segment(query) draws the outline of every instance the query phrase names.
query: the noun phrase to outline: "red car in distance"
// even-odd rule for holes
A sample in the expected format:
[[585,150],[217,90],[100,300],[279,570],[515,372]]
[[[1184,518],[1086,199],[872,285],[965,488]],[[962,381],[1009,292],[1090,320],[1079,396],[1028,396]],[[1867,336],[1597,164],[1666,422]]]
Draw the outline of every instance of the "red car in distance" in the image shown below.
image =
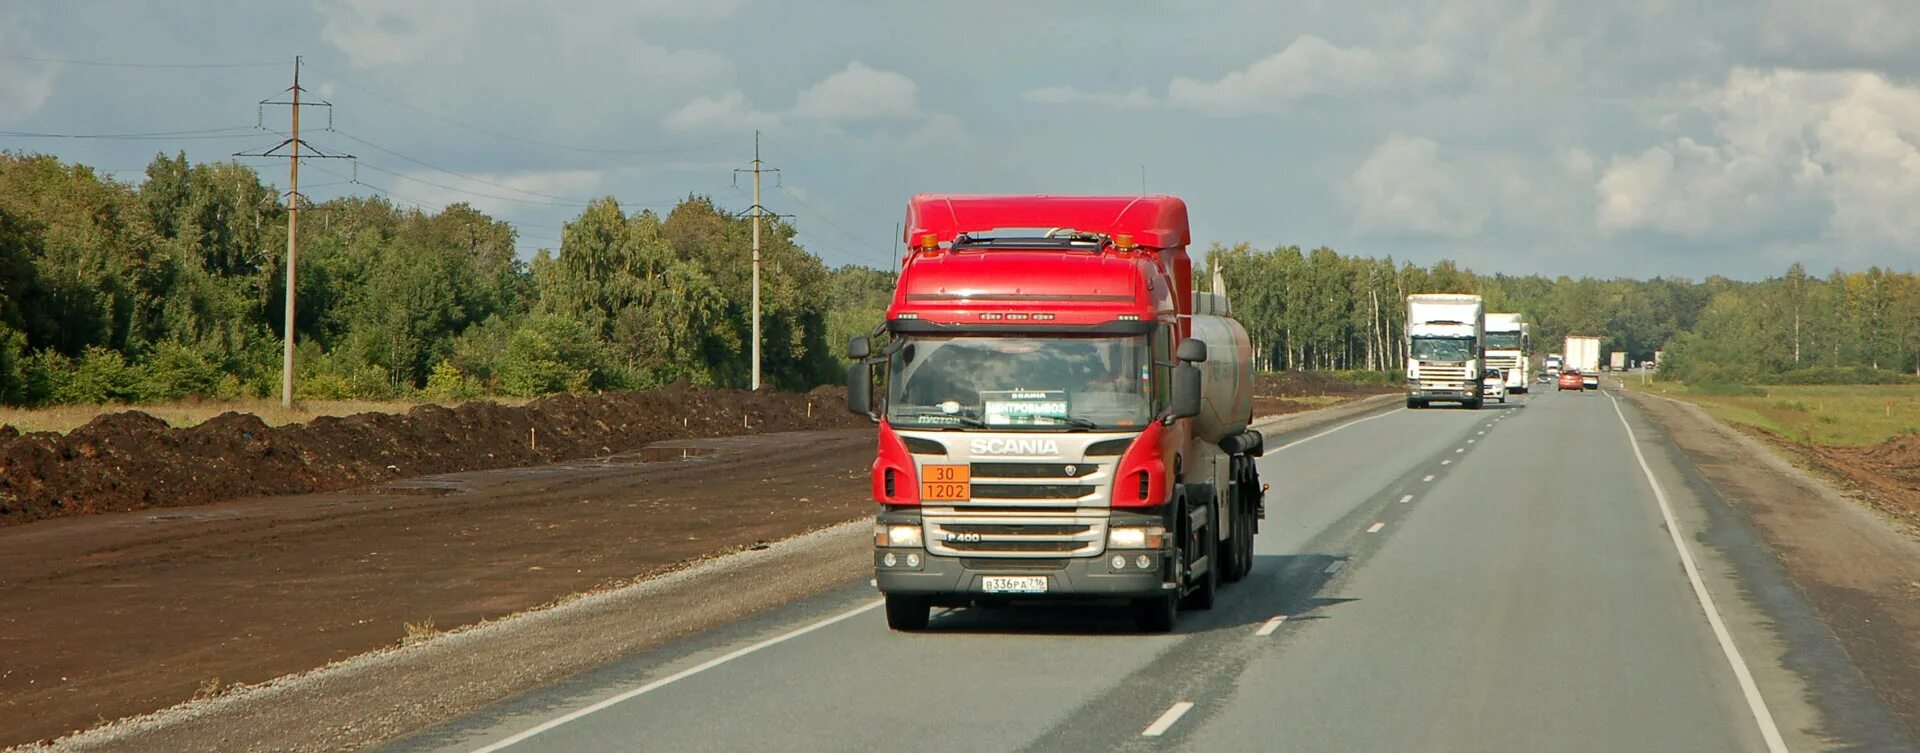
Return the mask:
[[1577,371],[1566,370],[1561,372],[1558,378],[1558,391],[1565,391],[1570,390],[1579,391],[1584,390],[1583,380],[1583,376]]

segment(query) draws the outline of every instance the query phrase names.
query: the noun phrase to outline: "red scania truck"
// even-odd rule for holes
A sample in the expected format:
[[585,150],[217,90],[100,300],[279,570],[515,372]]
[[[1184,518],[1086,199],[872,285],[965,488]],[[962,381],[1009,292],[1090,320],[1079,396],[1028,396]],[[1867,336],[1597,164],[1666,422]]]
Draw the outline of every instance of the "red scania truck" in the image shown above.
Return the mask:
[[1217,275],[1209,292],[1193,292],[1187,205],[1170,196],[1106,197],[918,195],[911,200],[905,223],[908,252],[885,321],[872,335],[850,341],[849,409],[878,423],[878,456],[872,467],[876,579],[892,629],[923,630],[931,608],[1020,600],[1124,600],[1143,632],[1171,631],[1179,608],[1209,609],[1219,583],[1239,580],[1251,570],[1264,490],[1254,461],[1263,451],[1262,435],[1251,430],[1252,378],[1249,337],[1230,313]]

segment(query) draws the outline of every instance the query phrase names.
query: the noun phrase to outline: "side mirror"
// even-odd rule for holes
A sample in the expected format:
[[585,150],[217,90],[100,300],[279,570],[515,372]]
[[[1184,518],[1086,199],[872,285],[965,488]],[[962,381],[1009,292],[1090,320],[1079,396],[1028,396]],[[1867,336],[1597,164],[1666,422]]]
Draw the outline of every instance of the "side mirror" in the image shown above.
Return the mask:
[[[1202,375],[1198,368],[1190,364],[1182,364],[1173,368],[1172,375],[1171,404],[1168,410],[1171,416],[1177,418],[1185,418],[1199,415],[1202,405]],[[1189,339],[1188,343],[1197,342]]]
[[[847,409],[853,414],[863,416],[872,416],[872,366],[864,362],[858,362],[849,367],[847,377]],[[855,341],[864,341],[866,338],[855,338]]]
[[872,353],[868,336],[854,336],[847,343],[847,357],[854,360],[866,359]]
[[1182,341],[1177,347],[1176,356],[1178,360],[1189,363],[1205,362],[1208,358],[1208,348],[1206,342],[1195,338],[1189,338]]

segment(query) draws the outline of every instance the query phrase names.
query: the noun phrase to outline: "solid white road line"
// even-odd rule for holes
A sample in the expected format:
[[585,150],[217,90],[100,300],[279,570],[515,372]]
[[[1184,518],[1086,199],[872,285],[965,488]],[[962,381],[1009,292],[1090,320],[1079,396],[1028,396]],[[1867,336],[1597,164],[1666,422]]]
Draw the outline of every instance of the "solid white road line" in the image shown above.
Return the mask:
[[1626,430],[1630,446],[1654,494],[1672,541],[1697,599],[1702,606],[1710,626],[1731,667],[1770,753],[1784,753],[1788,750],[1775,721],[1758,689],[1751,672],[1734,643],[1700,575],[1692,555],[1686,545],[1667,498],[1638,445],[1637,437],[1615,398],[1608,394],[1621,424]]
[[1432,475],[1428,475],[1423,478],[1423,482],[1432,482],[1436,476]]
[[1384,522],[1376,522],[1365,531],[1370,534],[1376,533],[1384,527]]
[[1413,499],[1413,495],[1407,494],[1400,498],[1399,502],[1403,504],[1410,502]]
[[1263,637],[1272,635],[1287,619],[1287,615],[1276,615],[1261,625],[1261,626],[1256,632],[1256,637]]
[[1193,702],[1181,701],[1174,704],[1142,732],[1142,736],[1151,737],[1161,736],[1194,706]]
[[1345,423],[1323,432],[1284,444],[1279,447],[1265,450],[1265,454],[1276,453],[1319,438],[1329,435],[1355,425],[1369,421],[1374,420],[1406,410],[1405,408],[1398,408]]
[[475,750],[471,753],[495,753],[555,728],[739,658],[863,614],[882,605],[885,601],[877,600],[859,607],[739,649],[585,707],[551,719],[525,731]]

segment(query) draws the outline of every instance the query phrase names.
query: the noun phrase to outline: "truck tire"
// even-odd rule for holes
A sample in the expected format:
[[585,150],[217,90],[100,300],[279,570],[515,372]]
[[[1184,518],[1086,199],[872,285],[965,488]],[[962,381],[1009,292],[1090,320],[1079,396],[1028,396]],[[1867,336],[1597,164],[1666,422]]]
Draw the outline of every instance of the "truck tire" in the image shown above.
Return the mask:
[[1424,401],[1413,398],[1407,398],[1406,405],[1407,409],[1421,409],[1426,407],[1426,403]]
[[1246,513],[1238,492],[1240,486],[1236,483],[1234,498],[1227,502],[1230,522],[1230,535],[1221,552],[1220,569],[1220,581],[1226,583],[1238,582],[1245,573],[1244,555],[1241,544],[1244,535],[1249,524],[1249,517]]
[[1481,398],[1476,397],[1462,402],[1464,407],[1470,410],[1478,410],[1482,408],[1483,402]]
[[1129,604],[1136,630],[1143,633],[1164,633],[1171,632],[1174,626],[1176,617],[1176,601],[1172,594],[1135,599]]
[[1180,606],[1185,609],[1198,610],[1209,610],[1215,605],[1221,568],[1217,532],[1210,530],[1202,530],[1197,537],[1189,535],[1183,539],[1191,544],[1197,544],[1208,565],[1206,572],[1198,577],[1199,581],[1181,600]]
[[927,597],[896,594],[887,594],[885,598],[885,611],[889,627],[895,631],[912,632],[924,630],[928,625],[930,616],[931,602]]

